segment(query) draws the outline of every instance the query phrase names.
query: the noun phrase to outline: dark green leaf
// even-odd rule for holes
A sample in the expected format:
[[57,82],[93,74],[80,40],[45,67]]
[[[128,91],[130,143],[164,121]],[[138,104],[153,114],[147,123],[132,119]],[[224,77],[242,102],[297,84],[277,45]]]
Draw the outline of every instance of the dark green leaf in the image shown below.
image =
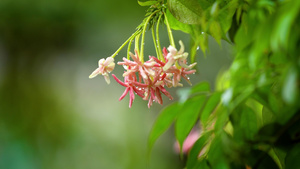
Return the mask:
[[168,8],[174,17],[179,21],[186,24],[199,24],[201,23],[202,13],[203,11],[200,5],[197,0],[168,0]]
[[275,122],[276,118],[274,115],[268,108],[264,107],[263,106],[262,113],[262,120],[264,125],[267,124],[274,122]]
[[247,106],[242,106],[240,107],[235,109],[233,113],[231,115],[231,121],[234,127],[234,138],[241,141],[247,139],[245,140],[253,139],[254,136],[258,130],[258,125],[257,118],[255,113],[252,109]]
[[300,169],[300,145],[299,143],[297,144],[288,152],[286,157],[285,162],[286,169]]
[[200,111],[204,104],[206,99],[206,96],[204,95],[199,95],[191,98],[186,101],[180,110],[180,112],[178,115],[175,125],[175,134],[178,141],[180,145],[181,146],[193,127],[197,121],[199,116]]
[[166,13],[168,20],[169,23],[171,28],[175,30],[180,30],[186,33],[191,34],[193,31],[193,26],[188,24],[185,24],[179,21],[171,14],[169,10],[167,10]]
[[162,134],[169,128],[176,118],[179,112],[180,106],[177,104],[179,103],[174,103],[168,106],[164,109],[162,111],[156,120],[156,121],[153,126],[149,136],[148,143],[148,148],[151,150],[152,147],[155,142],[161,134]]
[[274,154],[276,155],[281,166],[281,168],[286,168],[285,165],[285,158],[287,153],[284,151],[280,149],[276,148],[272,149],[274,150]]
[[276,140],[276,133],[283,127],[280,124],[276,123],[272,123],[265,125],[261,128],[259,130],[255,137],[255,141],[256,140],[260,142],[274,143]]
[[266,152],[259,150],[252,150],[249,154],[248,158],[246,159],[247,163],[251,168],[260,169],[279,169],[278,165],[275,162]]

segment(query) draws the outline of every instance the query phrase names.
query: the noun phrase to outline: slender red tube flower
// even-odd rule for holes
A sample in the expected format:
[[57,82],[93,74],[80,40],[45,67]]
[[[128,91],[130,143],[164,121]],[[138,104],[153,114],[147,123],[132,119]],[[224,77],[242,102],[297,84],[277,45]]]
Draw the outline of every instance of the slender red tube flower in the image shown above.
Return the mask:
[[143,85],[139,86],[142,88],[138,88],[139,83],[137,81],[136,83],[136,78],[133,78],[135,77],[129,79],[129,77],[128,76],[124,77],[124,82],[123,82],[117,78],[114,74],[112,74],[113,78],[121,85],[127,88],[125,90],[119,99],[120,102],[127,94],[129,91],[129,106],[131,109],[132,105],[132,104],[135,98],[135,93],[139,96],[143,98],[144,97],[143,95],[144,91],[142,90],[144,86]]

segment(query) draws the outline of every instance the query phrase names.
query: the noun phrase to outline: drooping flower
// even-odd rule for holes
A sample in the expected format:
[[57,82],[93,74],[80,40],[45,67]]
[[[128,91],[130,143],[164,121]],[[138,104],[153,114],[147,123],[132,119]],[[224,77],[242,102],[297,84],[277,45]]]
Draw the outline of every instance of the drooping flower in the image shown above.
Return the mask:
[[[144,62],[139,56],[137,51],[135,51],[135,54],[129,53],[132,60],[125,58],[124,57],[122,62],[118,62],[118,65],[122,65],[125,69],[125,72],[123,73],[124,81],[119,80],[114,74],[112,76],[118,83],[126,88],[119,100],[122,100],[129,92],[129,107],[132,107],[133,102],[136,94],[145,100],[148,100],[148,105],[149,109],[154,102],[161,104],[163,103],[162,94],[166,96],[171,100],[173,99],[171,95],[165,87],[172,88],[170,87],[184,86],[181,82],[181,77],[185,79],[190,85],[191,83],[187,75],[195,73],[196,70],[191,69],[197,64],[195,63],[188,65],[187,62],[188,53],[184,52],[184,46],[182,41],[178,41],[181,47],[179,51],[172,46],[167,47],[169,49],[163,48],[163,59],[160,60],[159,58],[153,56],[149,56],[149,60]],[[108,84],[110,84],[109,73],[114,69],[115,65],[113,57],[109,57],[105,59],[100,59],[98,63],[99,67],[88,77],[93,78],[99,74],[104,76],[105,79]]]
[[135,98],[135,93],[139,96],[143,98],[145,96],[143,95],[144,91],[143,88],[146,87],[147,87],[147,85],[139,84],[141,83],[137,82],[137,79],[135,75],[129,76],[125,76],[124,78],[124,82],[123,82],[117,78],[114,74],[112,74],[113,78],[121,85],[127,88],[125,90],[124,92],[119,99],[120,102],[127,94],[129,91],[129,108],[133,107],[132,106],[132,104]]
[[177,60],[180,67],[181,66],[185,67],[186,65],[181,63],[184,63],[184,60],[186,60],[188,56],[188,53],[186,52],[184,52],[184,45],[182,41],[179,41],[179,43],[181,47],[179,51],[174,47],[170,45],[168,48],[169,52],[166,57],[167,61],[167,62],[163,68],[164,71],[168,70],[170,67],[176,63]]
[[138,72],[141,76],[145,82],[146,81],[147,81],[149,77],[150,76],[154,76],[154,72],[151,68],[156,65],[155,61],[151,59],[143,63],[140,60],[136,51],[135,50],[135,55],[131,53],[130,54],[130,55],[133,60],[134,61],[129,60],[125,58],[123,58],[123,62],[118,62],[118,65],[122,65],[127,67],[127,71],[123,74],[124,77],[128,75],[137,73]]
[[92,72],[90,76],[89,77],[89,78],[93,78],[99,74],[104,76],[105,80],[106,80],[107,84],[110,84],[110,81],[108,73],[111,73],[109,72],[113,71],[114,67],[115,67],[114,58],[110,57],[109,57],[105,59],[103,58],[98,61],[98,68]]

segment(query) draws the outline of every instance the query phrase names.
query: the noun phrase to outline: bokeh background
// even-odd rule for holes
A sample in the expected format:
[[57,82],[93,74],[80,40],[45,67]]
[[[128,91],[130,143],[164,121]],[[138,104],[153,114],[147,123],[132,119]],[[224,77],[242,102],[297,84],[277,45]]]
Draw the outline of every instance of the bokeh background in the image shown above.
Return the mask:
[[[136,99],[131,109],[128,108],[128,96],[119,103],[118,98],[123,92],[124,88],[111,79],[111,84],[107,85],[101,76],[88,80],[89,75],[97,66],[98,60],[109,56],[132,34],[144,17],[146,8],[138,5],[137,1],[133,0],[128,1],[120,0],[111,1],[95,0],[0,0],[0,169],[141,169],[145,168],[162,169],[178,169],[183,167],[183,163],[173,149],[175,140],[171,129],[160,138],[155,145],[149,163],[147,159],[147,138],[152,125],[163,106],[155,104],[148,110],[146,102],[139,98]],[[192,82],[208,81],[213,85],[218,72],[227,69],[231,61],[229,44],[222,42],[222,47],[210,40],[210,50],[205,58],[199,50],[197,58],[199,73],[191,76]],[[155,51],[152,44],[151,35],[146,35],[146,55],[154,55]],[[183,40],[188,50],[189,36],[181,32],[174,31],[176,41]],[[165,26],[161,26],[161,38],[163,46],[169,46]],[[118,77],[122,76],[123,67],[117,67],[114,72]],[[116,57],[116,61],[120,61],[125,54],[126,48]],[[172,89],[171,93],[177,100],[176,89]],[[165,97],[164,100],[166,105],[172,102]]]

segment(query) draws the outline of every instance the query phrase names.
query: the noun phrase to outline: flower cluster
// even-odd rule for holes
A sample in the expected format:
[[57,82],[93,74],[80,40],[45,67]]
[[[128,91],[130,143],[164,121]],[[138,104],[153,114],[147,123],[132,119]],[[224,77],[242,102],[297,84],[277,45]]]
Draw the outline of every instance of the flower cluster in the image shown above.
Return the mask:
[[[154,56],[150,56],[148,61],[143,62],[138,55],[138,51],[135,51],[135,54],[130,53],[132,60],[129,60],[123,57],[123,61],[116,64],[121,65],[127,70],[123,73],[124,81],[122,81],[113,74],[112,75],[113,77],[118,83],[126,88],[124,92],[118,100],[122,100],[129,92],[129,107],[131,107],[136,94],[145,100],[148,100],[148,108],[155,102],[163,104],[162,95],[163,94],[172,100],[173,99],[169,92],[166,90],[165,86],[169,88],[172,87],[182,86],[181,82],[181,77],[185,79],[190,85],[191,83],[187,75],[195,73],[196,70],[191,69],[197,64],[195,63],[187,65],[187,60],[188,53],[184,52],[184,47],[183,42],[179,41],[181,47],[179,51],[175,48],[169,45],[168,50],[164,47],[163,52],[164,60],[160,60]],[[109,79],[107,74],[114,68],[113,60],[109,57],[103,62],[99,63],[99,67],[92,73],[90,77],[94,77],[96,73],[104,75],[106,80]]]

